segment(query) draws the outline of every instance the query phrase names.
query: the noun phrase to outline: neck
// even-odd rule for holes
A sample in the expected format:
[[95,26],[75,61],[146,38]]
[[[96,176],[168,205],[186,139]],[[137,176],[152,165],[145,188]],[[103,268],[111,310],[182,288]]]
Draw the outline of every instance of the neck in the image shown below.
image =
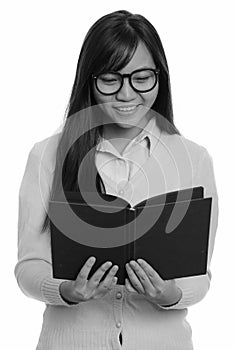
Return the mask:
[[103,137],[108,140],[115,139],[126,139],[130,141],[140,134],[147,124],[149,120],[147,118],[143,120],[142,121],[139,125],[130,127],[129,126],[125,128],[122,127],[117,124],[105,124],[103,127]]

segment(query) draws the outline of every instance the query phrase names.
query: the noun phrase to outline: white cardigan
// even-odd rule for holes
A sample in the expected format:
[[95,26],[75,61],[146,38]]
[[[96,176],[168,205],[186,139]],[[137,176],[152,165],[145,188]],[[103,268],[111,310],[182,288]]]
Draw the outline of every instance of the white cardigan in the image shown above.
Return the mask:
[[[136,293],[131,293],[122,285],[117,285],[101,299],[93,300],[69,306],[61,297],[59,291],[60,280],[52,278],[50,235],[48,231],[42,234],[39,230],[46,210],[54,171],[56,149],[60,134],[54,135],[35,144],[30,152],[20,189],[19,198],[18,243],[18,262],[15,268],[15,274],[20,288],[28,296],[44,302],[46,306],[40,338],[38,343],[37,350],[135,350],[188,350],[193,349],[191,329],[186,319],[188,307],[200,301],[206,294],[209,288],[211,275],[209,267],[213,250],[218,219],[218,199],[213,169],[212,159],[206,149],[180,135],[169,135],[159,130],[153,118],[142,133],[129,143],[121,156],[109,141],[103,140],[96,148],[96,166],[104,182],[107,193],[121,196],[134,205],[148,197],[175,190],[200,185],[205,188],[205,197],[213,197],[211,217],[208,263],[208,275],[176,279],[176,283],[181,289],[183,294],[181,300],[176,305],[166,308],[160,307],[144,296]],[[121,331],[123,344],[118,340]]]

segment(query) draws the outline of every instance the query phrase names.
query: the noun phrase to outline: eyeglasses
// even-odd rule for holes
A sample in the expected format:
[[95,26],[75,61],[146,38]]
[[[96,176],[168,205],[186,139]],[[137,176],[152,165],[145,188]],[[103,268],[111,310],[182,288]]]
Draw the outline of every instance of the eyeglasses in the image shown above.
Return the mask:
[[92,78],[94,79],[97,90],[104,95],[110,95],[118,93],[122,87],[124,82],[124,78],[129,78],[129,83],[133,90],[137,92],[145,93],[151,91],[156,86],[158,79],[158,75],[160,71],[159,69],[154,69],[148,68],[146,69],[140,69],[136,70],[129,74],[121,74],[117,72],[110,71],[108,72],[95,75],[93,73]]

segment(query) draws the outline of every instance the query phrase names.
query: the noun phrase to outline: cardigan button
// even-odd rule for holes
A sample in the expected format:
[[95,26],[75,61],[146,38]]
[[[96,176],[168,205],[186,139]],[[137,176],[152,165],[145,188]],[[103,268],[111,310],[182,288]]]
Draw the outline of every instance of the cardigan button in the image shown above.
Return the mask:
[[123,298],[122,297],[122,293],[121,292],[117,292],[116,294],[116,298],[119,299]]
[[121,326],[121,322],[118,322],[116,325],[117,328],[120,328]]

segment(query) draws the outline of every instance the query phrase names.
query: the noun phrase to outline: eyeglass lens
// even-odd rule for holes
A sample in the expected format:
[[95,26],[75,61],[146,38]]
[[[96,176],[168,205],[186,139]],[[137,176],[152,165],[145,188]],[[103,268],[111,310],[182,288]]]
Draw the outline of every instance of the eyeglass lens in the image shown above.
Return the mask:
[[[151,89],[154,87],[157,77],[154,71],[150,70],[143,70],[141,71],[135,72],[131,77],[131,81],[132,85],[137,91],[141,91],[143,92]],[[100,91],[104,93],[109,94],[114,93],[118,91],[121,85],[122,80],[121,75],[113,73],[109,72],[111,73],[104,73],[98,76],[97,81],[97,86]]]

